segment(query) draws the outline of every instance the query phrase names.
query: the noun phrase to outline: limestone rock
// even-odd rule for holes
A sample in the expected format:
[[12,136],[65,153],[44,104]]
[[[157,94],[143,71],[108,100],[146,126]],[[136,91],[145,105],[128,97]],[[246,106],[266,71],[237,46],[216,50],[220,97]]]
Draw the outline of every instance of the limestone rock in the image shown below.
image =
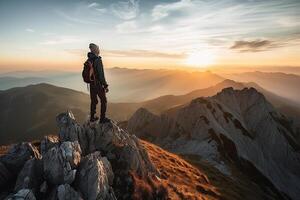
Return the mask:
[[57,199],[60,200],[82,200],[82,199],[78,193],[68,184],[62,184],[64,185],[59,185],[57,189]]
[[110,185],[113,181],[113,175],[111,167],[109,163],[106,158],[101,157],[100,152],[95,152],[90,154],[83,158],[80,164],[79,168],[79,172],[77,173],[76,182],[80,191],[83,195],[84,199],[88,200],[105,199],[109,200],[111,199],[115,199],[114,193]]
[[22,189],[31,189],[33,192],[34,193],[39,191],[39,187],[43,181],[43,168],[42,164],[43,164],[41,160],[36,158],[32,158],[26,162],[23,168],[19,174],[15,185],[15,191],[18,191]]
[[12,181],[18,174],[23,167],[26,161],[32,158],[39,158],[40,156],[39,152],[38,151],[31,143],[27,143],[23,142],[12,146],[8,152],[8,153],[0,157],[0,170],[1,168],[0,177],[0,187],[4,187],[4,186]]
[[56,118],[57,124],[59,128],[59,139],[61,142],[68,141],[75,142],[73,141],[78,141],[81,147],[81,148],[83,155],[87,154],[89,150],[88,143],[88,139],[86,136],[85,130],[77,123],[73,114],[71,111],[67,111],[66,113],[62,113],[57,116]]
[[45,136],[42,140],[40,145],[40,149],[42,150],[40,150],[42,155],[46,154],[48,150],[55,146],[55,145],[59,145],[59,142],[58,137],[54,136]]
[[7,199],[9,200],[36,200],[36,199],[32,191],[28,189],[22,189],[20,190],[15,194],[12,196]]
[[94,137],[95,137],[94,142],[95,148],[106,153],[109,160],[116,163],[115,166],[125,166],[121,170],[128,172],[128,171],[132,171],[137,173],[141,176],[149,175],[147,173],[157,173],[154,167],[149,158],[147,153],[140,144],[138,140],[134,135],[130,135],[125,131],[119,128],[114,122],[108,123],[100,124],[96,127]]
[[70,184],[74,181],[76,173],[76,168],[78,165],[80,161],[81,157],[81,151],[79,143],[76,141],[74,142],[63,142],[59,147],[55,146],[48,151],[45,155],[43,159],[44,169],[44,173],[46,178],[50,183],[55,184],[57,185],[66,183]]

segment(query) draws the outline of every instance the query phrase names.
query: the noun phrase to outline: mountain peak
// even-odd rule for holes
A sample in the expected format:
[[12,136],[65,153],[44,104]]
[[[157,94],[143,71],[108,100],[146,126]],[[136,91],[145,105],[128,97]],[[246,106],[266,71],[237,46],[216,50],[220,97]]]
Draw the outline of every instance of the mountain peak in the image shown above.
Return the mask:
[[[36,198],[41,199],[51,196],[55,199],[60,199],[69,195],[76,199],[107,199],[111,200],[120,199],[134,199],[135,195],[140,196],[139,192],[143,193],[145,198],[150,198],[154,195],[158,198],[164,199],[166,191],[158,179],[159,173],[149,158],[149,155],[140,142],[134,135],[130,135],[118,127],[113,121],[108,123],[101,124],[95,123],[86,123],[81,126],[76,121],[71,111],[57,115],[56,119],[59,129],[59,135],[58,139],[53,139],[46,137],[41,142],[41,152],[35,147],[28,143],[21,144],[13,147],[4,157],[0,157],[0,170],[8,173],[0,175],[0,184],[2,189],[8,182],[14,184],[14,177],[17,177],[15,193],[8,196],[8,199],[30,194],[31,200]],[[136,181],[140,182],[143,185],[136,185]]]
[[127,123],[132,125],[127,127],[130,132],[143,135],[155,135],[151,141],[170,151],[183,155],[197,155],[211,164],[221,172],[227,176],[233,176],[232,171],[232,167],[226,163],[234,163],[247,169],[251,168],[262,175],[273,187],[295,199],[300,195],[300,190],[299,186],[300,178],[296,171],[300,166],[297,140],[294,126],[283,116],[265,99],[264,95],[253,88],[245,88],[237,90],[230,87],[225,88],[214,96],[210,97],[202,97],[192,100],[190,104],[185,105],[178,109],[175,116],[170,119],[163,115],[151,119],[140,116],[139,120],[143,124],[135,125],[130,119]]

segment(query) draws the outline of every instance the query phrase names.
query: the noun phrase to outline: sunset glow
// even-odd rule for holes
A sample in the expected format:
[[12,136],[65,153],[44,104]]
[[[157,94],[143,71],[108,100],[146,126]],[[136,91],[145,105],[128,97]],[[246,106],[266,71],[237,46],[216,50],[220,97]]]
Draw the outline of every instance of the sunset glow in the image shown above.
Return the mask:
[[[88,49],[88,44],[92,42],[100,44],[101,52],[106,67],[149,68],[169,68],[210,67],[214,65],[226,66],[300,66],[300,41],[299,37],[300,21],[299,9],[300,2],[293,0],[256,1],[214,0],[210,1],[190,0],[160,0],[148,1],[144,0],[112,1],[51,1],[43,2],[35,0],[23,1],[0,1],[0,22],[2,26],[0,37],[0,71],[41,69],[55,69],[80,70]],[[31,12],[35,9],[39,12]]]
[[191,54],[187,57],[186,64],[191,66],[196,67],[202,68],[207,67],[215,63],[215,55],[213,53],[206,51],[208,52],[196,52]]

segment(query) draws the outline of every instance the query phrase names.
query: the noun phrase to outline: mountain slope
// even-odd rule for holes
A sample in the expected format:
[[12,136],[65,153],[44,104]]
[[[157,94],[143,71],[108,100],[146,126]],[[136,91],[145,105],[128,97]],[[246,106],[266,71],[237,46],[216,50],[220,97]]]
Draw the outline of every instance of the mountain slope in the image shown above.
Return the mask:
[[[131,112],[136,110],[141,107],[145,108],[154,113],[155,114],[160,114],[167,111],[171,109],[174,111],[174,107],[176,109],[177,105],[179,108],[188,103],[192,100],[198,97],[203,97],[212,96],[218,93],[224,88],[231,87],[235,89],[242,89],[246,87],[253,87],[260,92],[264,94],[268,101],[269,101],[282,113],[292,117],[296,118],[300,117],[300,106],[293,102],[285,98],[278,96],[273,93],[266,90],[254,83],[244,83],[232,81],[227,79],[213,86],[207,88],[195,90],[189,93],[182,95],[167,95],[163,96],[150,100],[141,102],[134,104],[128,104],[128,115],[123,117],[123,120],[131,116]],[[114,106],[118,106],[123,104],[114,104]]]
[[[205,88],[216,84],[225,79],[210,72],[189,72],[181,70],[170,70],[138,69],[116,68],[106,68],[105,71],[106,78],[111,91],[108,95],[111,102],[138,102],[168,94],[173,94],[177,95],[182,94],[201,88]],[[25,86],[28,84],[33,84],[40,83],[33,80],[25,85],[20,83],[20,80],[25,80],[31,77],[38,77],[45,80],[42,82],[58,86],[72,89],[88,93],[86,86],[82,79],[80,71],[76,72],[64,72],[39,71],[35,72],[24,72],[20,73],[16,72],[4,74],[6,76],[15,77],[15,82],[11,80],[8,84],[6,79],[0,76],[0,82],[5,83],[4,85],[1,84],[0,89],[7,89],[16,86]]]
[[0,90],[5,90],[16,87],[21,87],[32,84],[36,84],[41,83],[46,81],[48,79],[37,77],[27,77],[23,78],[13,77],[6,76],[4,77],[0,77]]
[[300,175],[299,173],[300,165],[299,143],[296,138],[299,134],[296,129],[286,117],[277,112],[274,108],[265,98],[262,94],[253,89],[234,90],[230,87],[212,97],[195,99],[189,104],[179,109],[175,115],[171,117],[164,115],[158,116],[151,113],[144,109],[138,110],[128,122],[127,129],[132,133],[142,138],[148,139],[173,152],[185,155],[196,155],[212,164],[227,176],[232,176],[232,171],[230,163],[243,168],[248,168],[255,169],[268,179],[278,189],[292,198],[296,200],[299,195]]
[[1,148],[0,157],[0,198],[25,198],[29,200],[40,199],[98,199],[114,200],[119,199],[133,200],[146,199],[151,200],[158,199],[162,200],[167,199],[177,200],[184,199],[206,200],[219,199],[244,199],[248,200],[255,199],[282,199],[281,194],[272,187],[266,189],[257,182],[251,182],[251,178],[239,173],[234,179],[224,176],[210,164],[200,161],[195,166],[180,157],[164,150],[151,143],[138,139],[134,136],[129,134],[121,129],[113,122],[103,124],[91,123],[78,124],[71,112],[59,114],[56,119],[59,130],[58,136],[48,136],[41,140],[33,143],[21,143],[8,147]]
[[[87,95],[83,93],[67,89],[60,88],[46,84],[39,84],[20,88],[15,88],[0,92],[0,107],[2,112],[0,114],[0,128],[1,144],[7,144],[13,142],[26,140],[39,139],[44,135],[56,132],[56,128],[54,119],[57,113],[65,111],[71,108],[78,117],[81,122],[86,118],[86,110],[88,110],[89,100]],[[16,121],[20,124],[17,126],[13,125]]]
[[[31,140],[40,138],[46,134],[50,134],[56,131],[55,121],[53,119],[57,112],[65,111],[68,109],[72,109],[78,118],[79,123],[87,119],[89,112],[90,100],[87,94],[80,92],[47,84],[38,84],[25,87],[15,88],[4,91],[0,91],[0,110],[3,110],[0,114],[0,135],[2,139],[0,144],[7,144],[13,142],[25,140]],[[233,87],[236,89],[241,89],[250,84],[238,83],[230,80],[226,80],[216,85],[205,89],[196,90],[185,95],[170,95],[164,96],[151,100],[138,103],[108,103],[108,116],[117,121],[128,120],[137,109],[143,107],[156,114],[160,114],[170,109],[172,113],[178,110],[177,106],[181,107],[189,102],[193,99],[202,96],[210,96],[215,94],[220,91],[225,87]],[[275,107],[288,116],[292,116],[297,119],[300,115],[300,110],[287,100],[271,93],[261,88],[257,85],[252,84],[250,85],[259,89]],[[20,126],[13,126],[14,121],[20,121]],[[49,119],[46,123],[44,118]]]

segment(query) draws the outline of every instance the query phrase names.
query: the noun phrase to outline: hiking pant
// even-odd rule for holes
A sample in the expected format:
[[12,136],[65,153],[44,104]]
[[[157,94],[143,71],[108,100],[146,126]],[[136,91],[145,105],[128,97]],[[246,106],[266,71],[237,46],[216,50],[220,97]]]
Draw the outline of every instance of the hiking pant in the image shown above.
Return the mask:
[[105,90],[102,86],[102,85],[98,83],[92,82],[90,85],[90,96],[91,100],[90,109],[90,113],[91,117],[95,117],[94,116],[96,112],[96,107],[98,103],[97,95],[100,98],[101,106],[100,118],[105,118],[107,103],[106,94]]

